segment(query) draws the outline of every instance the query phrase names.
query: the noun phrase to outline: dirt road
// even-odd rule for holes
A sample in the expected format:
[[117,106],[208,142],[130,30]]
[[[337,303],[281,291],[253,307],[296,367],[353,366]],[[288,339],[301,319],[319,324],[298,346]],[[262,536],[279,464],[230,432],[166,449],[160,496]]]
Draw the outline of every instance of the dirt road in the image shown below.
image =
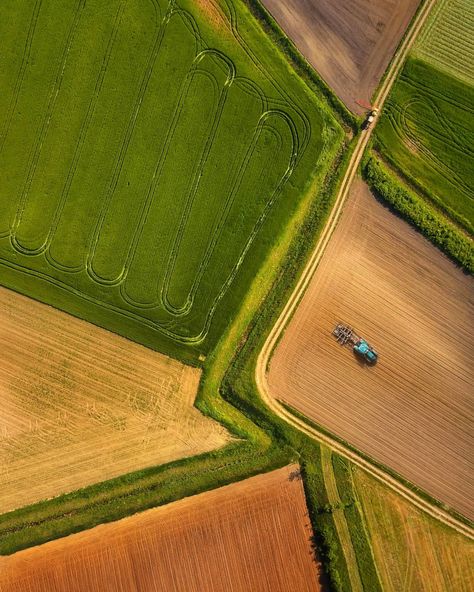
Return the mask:
[[355,101],[360,100],[368,103],[393,54],[417,8],[420,0],[340,0],[336,3],[332,0],[263,0],[263,3],[306,58],[328,84],[353,112],[360,114],[365,110]]
[[[474,318],[474,282],[417,233],[375,200],[364,183],[358,180],[353,186],[346,208],[315,275],[271,360],[268,381],[273,396],[290,404],[332,432],[396,471],[429,493],[474,520],[474,461],[471,454],[474,449],[474,374],[471,361],[474,339],[471,329]],[[356,359],[349,346],[342,349],[330,332],[340,319],[354,326],[379,352],[379,363],[371,369]]]
[[[326,444],[382,481],[388,486],[422,510],[474,540],[474,529],[466,525],[447,511],[426,500],[411,489],[389,474],[333,438],[297,418],[276,401],[270,393],[267,378],[267,369],[269,360],[282,332],[291,318],[313,276],[331,236],[336,226],[365,148],[373,129],[373,127],[360,135],[355,149],[341,183],[332,211],[315,247],[290,297],[270,332],[258,357],[255,372],[255,380],[263,401],[279,416],[311,437]],[[427,0],[411,25],[390,66],[376,97],[377,104],[383,105],[410,48],[415,40],[435,3],[435,0]]]

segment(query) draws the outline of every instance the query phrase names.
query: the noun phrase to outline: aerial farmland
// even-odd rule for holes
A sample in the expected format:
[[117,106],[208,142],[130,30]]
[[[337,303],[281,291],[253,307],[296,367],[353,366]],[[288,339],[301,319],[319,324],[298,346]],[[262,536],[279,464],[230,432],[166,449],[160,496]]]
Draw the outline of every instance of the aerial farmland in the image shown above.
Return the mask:
[[302,2],[298,0],[263,0],[265,4],[305,57],[350,109],[359,114],[365,112],[375,89],[419,4],[419,0],[379,0],[375,2],[368,0],[341,0],[337,2],[329,0],[311,0]]
[[[422,237],[375,200],[363,182],[359,181],[353,188],[353,193],[314,279],[275,353],[270,365],[269,384],[275,396],[300,410],[313,419],[467,516],[474,518],[472,503],[474,492],[472,453],[474,444],[472,430],[472,383],[474,379],[471,362],[474,340],[469,329],[474,312],[473,281],[456,268]],[[348,320],[378,351],[381,360],[371,368],[359,361],[350,349],[339,344],[331,333],[340,320]]]
[[474,547],[473,382],[474,256],[473,161],[473,57],[474,3],[470,0],[46,0],[2,0],[0,14],[0,592],[228,592],[310,592],[471,591]]

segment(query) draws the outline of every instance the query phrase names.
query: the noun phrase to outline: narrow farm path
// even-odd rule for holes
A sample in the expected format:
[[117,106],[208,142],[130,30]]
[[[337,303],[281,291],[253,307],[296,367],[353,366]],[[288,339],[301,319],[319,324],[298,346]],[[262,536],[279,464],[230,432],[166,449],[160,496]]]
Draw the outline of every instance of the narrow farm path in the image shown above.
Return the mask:
[[[353,592],[363,592],[363,586],[358,567],[356,556],[343,508],[333,510],[332,514],[346,561],[351,587]],[[328,500],[331,506],[336,506],[341,503],[336,481],[333,470],[332,463],[332,450],[326,446],[321,446],[321,456],[322,472]]]
[[[255,376],[258,389],[263,400],[274,413],[309,436],[331,448],[377,478],[420,509],[468,537],[474,540],[474,529],[455,517],[448,511],[425,499],[381,468],[337,440],[296,417],[273,398],[268,386],[267,375],[268,363],[274,348],[288,322],[291,318],[314,274],[338,221],[365,149],[373,131],[374,125],[361,133],[343,179],[331,213],[312,254],[284,308],[270,332],[258,357]],[[384,103],[412,45],[435,4],[437,0],[426,0],[424,4],[412,23],[397,51],[379,88],[374,103],[380,109]]]

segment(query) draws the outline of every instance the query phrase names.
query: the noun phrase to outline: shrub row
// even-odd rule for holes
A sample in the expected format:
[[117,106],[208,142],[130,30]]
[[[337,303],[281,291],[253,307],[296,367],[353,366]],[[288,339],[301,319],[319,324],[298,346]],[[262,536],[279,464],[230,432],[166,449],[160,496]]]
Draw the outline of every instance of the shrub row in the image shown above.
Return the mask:
[[402,185],[398,179],[372,154],[366,160],[363,166],[363,172],[365,179],[375,194],[393,210],[418,230],[429,240],[456,263],[466,271],[472,274],[474,270],[474,243],[471,239],[412,191]]

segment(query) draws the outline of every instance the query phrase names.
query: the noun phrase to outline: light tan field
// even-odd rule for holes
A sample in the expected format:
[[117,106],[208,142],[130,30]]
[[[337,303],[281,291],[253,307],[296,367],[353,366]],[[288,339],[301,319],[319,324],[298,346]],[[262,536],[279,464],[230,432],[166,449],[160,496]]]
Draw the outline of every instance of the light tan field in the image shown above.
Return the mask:
[[[362,182],[356,181],[341,220],[310,285],[271,360],[268,379],[272,396],[290,404],[314,420],[470,518],[474,518],[474,401],[472,353],[474,349],[473,319],[474,283],[421,236],[376,201]],[[350,348],[340,346],[331,333],[338,320],[351,325],[377,349],[380,362],[374,367],[369,367],[357,360]]]
[[421,512],[401,497],[382,485],[363,470],[355,469],[354,480],[358,497],[362,506],[370,535],[376,562],[385,592],[471,592],[474,588],[474,543]]
[[419,0],[328,0],[261,0],[282,28],[327,83],[352,111],[360,114],[365,110],[355,101],[360,100],[369,103],[374,90],[387,67],[419,3]]
[[199,371],[66,314],[0,287],[0,512],[6,511],[145,467],[159,464],[219,447],[229,440],[227,432],[215,422],[205,417],[193,406],[200,377]]
[[235,484],[195,496],[118,521],[5,557],[0,557],[0,591],[5,592],[101,592],[109,591],[146,592],[280,592],[316,592],[322,589],[318,580],[319,568],[314,559],[311,543],[312,532],[307,513],[302,483],[298,475],[298,466],[290,466],[268,474],[257,476]]

